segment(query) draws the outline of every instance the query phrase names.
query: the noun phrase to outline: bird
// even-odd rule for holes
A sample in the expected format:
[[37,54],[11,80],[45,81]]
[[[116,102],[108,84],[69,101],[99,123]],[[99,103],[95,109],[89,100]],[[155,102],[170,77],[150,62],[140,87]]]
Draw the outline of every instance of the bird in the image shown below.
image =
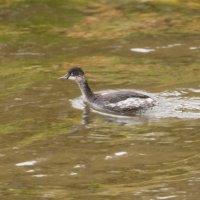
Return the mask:
[[98,111],[101,111],[109,113],[124,115],[129,115],[137,113],[150,108],[154,106],[155,105],[155,101],[153,98],[146,94],[138,91],[132,90],[125,90],[125,89],[100,92],[93,92],[90,87],[86,78],[84,71],[79,67],[73,67],[63,76],[59,78],[61,79],[65,79],[74,80],[78,85],[81,91],[83,98],[84,103],[86,103],[90,107]]

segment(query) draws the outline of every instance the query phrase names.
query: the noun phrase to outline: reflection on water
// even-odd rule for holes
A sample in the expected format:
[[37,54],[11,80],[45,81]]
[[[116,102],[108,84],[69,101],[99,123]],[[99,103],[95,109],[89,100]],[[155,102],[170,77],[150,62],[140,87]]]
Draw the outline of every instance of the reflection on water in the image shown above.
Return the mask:
[[130,50],[134,52],[145,53],[154,52],[155,50],[156,49],[144,48],[131,48]]
[[[176,47],[181,46],[184,44],[176,43],[174,44],[168,44],[165,46],[157,46],[153,49],[154,48],[131,48],[130,50],[134,52],[143,53],[148,53],[153,52],[157,50],[164,49],[166,49]],[[198,49],[198,47],[189,47],[190,50]]]
[[20,163],[17,163],[16,166],[31,166],[37,163],[38,162],[34,160],[32,161],[28,161]]
[[179,43],[175,43],[173,44],[167,44],[163,46],[156,46],[151,44],[151,47],[138,47],[130,48],[130,52],[131,51],[135,53],[147,54],[148,53],[155,53],[162,52],[162,50],[163,50],[167,51],[165,52],[166,54],[169,49],[171,52],[172,47],[173,48],[178,51],[182,51],[184,50],[186,52],[190,53],[190,51],[194,51],[194,52],[199,50],[200,48],[199,46],[191,46],[191,44],[187,45],[189,44]]

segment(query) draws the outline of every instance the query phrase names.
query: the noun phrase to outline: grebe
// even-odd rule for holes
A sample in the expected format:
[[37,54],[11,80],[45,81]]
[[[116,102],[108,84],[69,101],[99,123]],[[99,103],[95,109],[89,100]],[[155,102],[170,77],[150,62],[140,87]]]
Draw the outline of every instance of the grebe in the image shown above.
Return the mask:
[[94,109],[102,111],[114,113],[119,114],[133,114],[138,111],[145,110],[150,107],[154,106],[155,102],[156,101],[149,96],[145,94],[132,90],[121,90],[111,91],[105,92],[93,93],[89,86],[84,73],[82,69],[79,67],[74,67],[69,70],[67,74],[59,78],[62,79],[66,79],[75,80],[79,87],[83,96],[84,102]]

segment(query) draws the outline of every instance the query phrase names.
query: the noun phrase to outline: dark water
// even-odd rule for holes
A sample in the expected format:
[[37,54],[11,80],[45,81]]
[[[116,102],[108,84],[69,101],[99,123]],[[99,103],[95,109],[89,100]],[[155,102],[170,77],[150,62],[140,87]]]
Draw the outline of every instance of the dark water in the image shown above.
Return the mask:
[[[132,27],[132,34],[124,35],[124,31],[120,32],[121,28],[126,29],[133,20],[131,15],[133,11],[129,5],[130,1],[125,1],[117,7],[118,11],[129,12],[125,18],[115,12],[111,12],[114,17],[115,23],[104,13],[107,8],[113,8],[108,2],[93,4],[88,1],[67,2],[57,3],[50,1],[39,3],[7,1],[6,5],[1,3],[0,65],[1,69],[0,120],[0,199],[87,199],[143,199],[147,200],[180,199],[199,200],[200,176],[200,70],[200,39],[194,28],[197,17],[195,11],[186,10],[180,20],[187,21],[189,12],[194,32],[188,34],[186,26],[184,30],[172,25],[167,31],[158,28],[160,33],[152,34],[152,30],[146,29],[140,35],[141,27],[137,30]],[[74,82],[57,80],[72,65],[81,65],[85,70],[91,86],[95,91],[114,89],[135,89],[149,92],[157,101],[157,105],[151,110],[133,117],[118,117],[95,112],[83,106],[80,96],[80,91]],[[178,15],[178,6],[166,5],[157,8],[159,12],[148,4],[142,3],[135,7],[138,16],[150,12],[150,22],[153,13],[163,16],[169,8]],[[101,20],[106,24],[96,27],[93,23],[102,11]],[[29,13],[37,13],[36,10],[42,10],[38,16]],[[90,21],[84,22],[85,17],[90,17]],[[88,28],[89,36],[83,32]],[[122,35],[113,34],[114,30]],[[98,27],[102,35],[97,34]],[[68,29],[73,30],[69,35]],[[191,3],[188,8],[193,8]],[[80,26],[85,23],[84,27]]]

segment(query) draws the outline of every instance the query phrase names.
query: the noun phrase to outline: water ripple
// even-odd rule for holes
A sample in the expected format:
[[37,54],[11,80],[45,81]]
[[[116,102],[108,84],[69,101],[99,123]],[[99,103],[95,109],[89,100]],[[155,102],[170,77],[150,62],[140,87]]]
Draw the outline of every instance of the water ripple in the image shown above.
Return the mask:
[[[200,94],[200,89],[198,88],[187,88],[185,89],[178,89],[174,91],[165,91],[161,93],[157,93],[151,94],[152,97],[156,99],[157,103],[154,107],[150,109],[139,115],[131,116],[123,116],[104,113],[91,109],[94,112],[98,112],[99,114],[107,116],[111,118],[115,118],[115,122],[119,122],[127,124],[131,123],[132,124],[139,124],[143,122],[147,119],[149,121],[159,119],[169,118],[190,119],[199,119],[200,117],[200,97],[198,97],[199,92]],[[72,100],[71,101],[72,107],[79,109],[84,110],[86,106],[83,101],[81,96],[77,98]],[[101,93],[104,93],[108,91],[106,91],[101,91]],[[84,116],[88,114],[84,112]],[[137,118],[142,116],[145,118]]]

